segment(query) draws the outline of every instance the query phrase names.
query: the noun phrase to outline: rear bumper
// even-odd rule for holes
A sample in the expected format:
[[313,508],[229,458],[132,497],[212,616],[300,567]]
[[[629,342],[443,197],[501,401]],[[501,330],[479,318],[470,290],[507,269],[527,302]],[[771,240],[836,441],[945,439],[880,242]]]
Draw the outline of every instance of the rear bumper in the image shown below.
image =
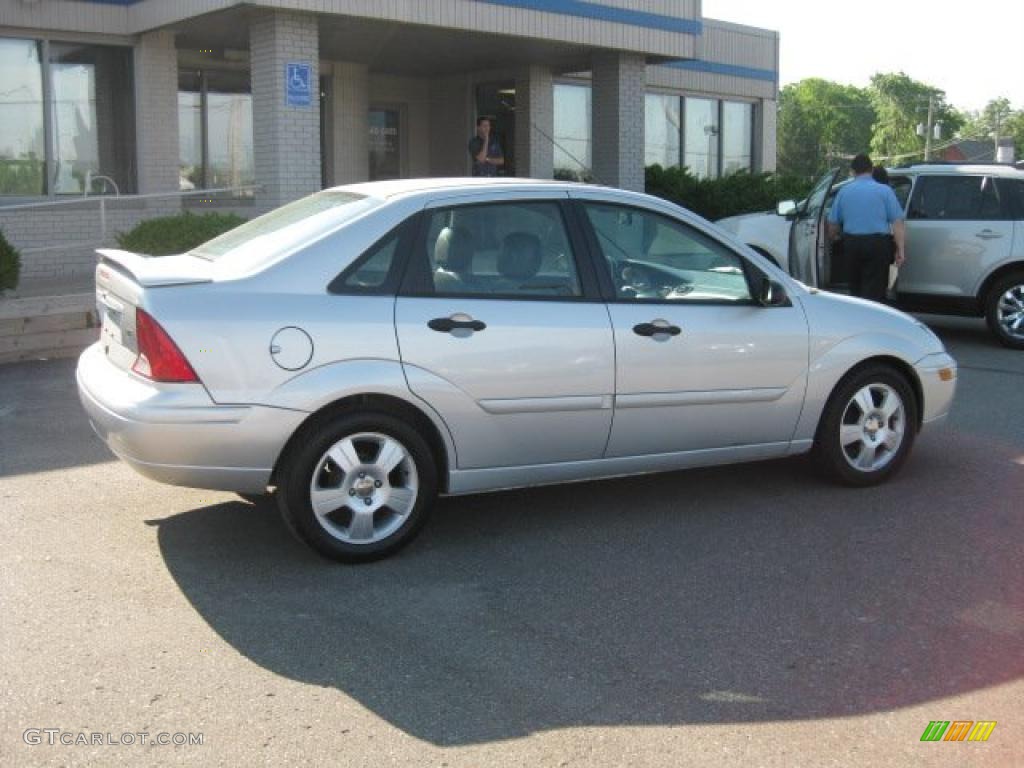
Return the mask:
[[110,364],[98,344],[87,349],[80,357],[76,375],[80,399],[96,433],[118,457],[143,475],[163,483],[200,488],[255,493],[265,491],[275,462],[286,442],[308,414],[303,412],[259,406],[228,406],[215,404],[201,384],[156,384]]
[[957,363],[947,352],[927,356],[916,363],[915,368],[922,387],[923,403],[922,424],[930,424],[940,422],[948,416],[955,395],[957,380]]

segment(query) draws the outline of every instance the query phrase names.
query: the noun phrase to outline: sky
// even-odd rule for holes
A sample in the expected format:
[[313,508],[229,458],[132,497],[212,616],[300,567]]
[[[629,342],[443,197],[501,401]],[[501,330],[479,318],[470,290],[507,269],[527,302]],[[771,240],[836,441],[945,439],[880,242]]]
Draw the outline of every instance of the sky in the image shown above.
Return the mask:
[[989,100],[1005,95],[1015,109],[1024,109],[1024,2],[1018,0],[858,0],[852,2],[800,0],[702,0],[703,16],[776,30],[781,33],[780,73],[782,86],[811,76],[864,87],[875,72],[901,72],[946,91],[948,102],[961,110],[980,110]]

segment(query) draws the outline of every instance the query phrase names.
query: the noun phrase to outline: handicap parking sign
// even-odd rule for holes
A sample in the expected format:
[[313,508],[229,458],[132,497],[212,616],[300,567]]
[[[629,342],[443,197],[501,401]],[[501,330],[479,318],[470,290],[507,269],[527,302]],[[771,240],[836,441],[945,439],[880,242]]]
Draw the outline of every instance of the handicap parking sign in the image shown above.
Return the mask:
[[312,91],[311,86],[312,68],[310,63],[288,62],[285,66],[285,78],[286,106],[293,107],[311,107]]

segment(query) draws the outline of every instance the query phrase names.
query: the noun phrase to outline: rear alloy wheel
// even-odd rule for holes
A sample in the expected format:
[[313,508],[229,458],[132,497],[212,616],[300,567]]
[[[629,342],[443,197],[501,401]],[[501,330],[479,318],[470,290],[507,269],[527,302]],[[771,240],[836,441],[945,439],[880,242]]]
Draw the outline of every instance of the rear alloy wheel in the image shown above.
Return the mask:
[[378,559],[394,552],[412,539],[424,521],[437,487],[436,464],[426,443],[419,434],[404,423],[387,415],[367,414],[342,417],[322,427],[299,446],[284,468],[277,496],[285,522],[300,539],[327,557],[344,562],[360,562]]
[[814,449],[815,457],[822,468],[833,478],[847,485],[866,486],[881,483],[898,470],[910,452],[917,430],[917,414],[916,401],[904,377],[887,366],[871,366],[855,372],[840,383],[830,399],[820,423]]
[[986,302],[986,319],[990,329],[1003,345],[1017,349],[1024,349],[1024,272],[1016,272],[997,281],[989,292]]

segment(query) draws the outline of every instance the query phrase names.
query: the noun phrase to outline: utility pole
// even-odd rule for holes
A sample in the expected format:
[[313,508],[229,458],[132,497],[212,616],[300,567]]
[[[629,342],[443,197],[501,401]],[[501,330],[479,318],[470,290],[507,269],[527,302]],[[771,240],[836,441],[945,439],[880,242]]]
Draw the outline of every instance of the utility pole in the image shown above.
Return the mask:
[[926,126],[926,138],[924,159],[926,163],[931,160],[932,142],[934,115],[934,94],[929,94],[928,110]]
[[1000,141],[1000,133],[1002,118],[1002,111],[997,107],[994,111],[994,158],[997,162],[998,160]]

